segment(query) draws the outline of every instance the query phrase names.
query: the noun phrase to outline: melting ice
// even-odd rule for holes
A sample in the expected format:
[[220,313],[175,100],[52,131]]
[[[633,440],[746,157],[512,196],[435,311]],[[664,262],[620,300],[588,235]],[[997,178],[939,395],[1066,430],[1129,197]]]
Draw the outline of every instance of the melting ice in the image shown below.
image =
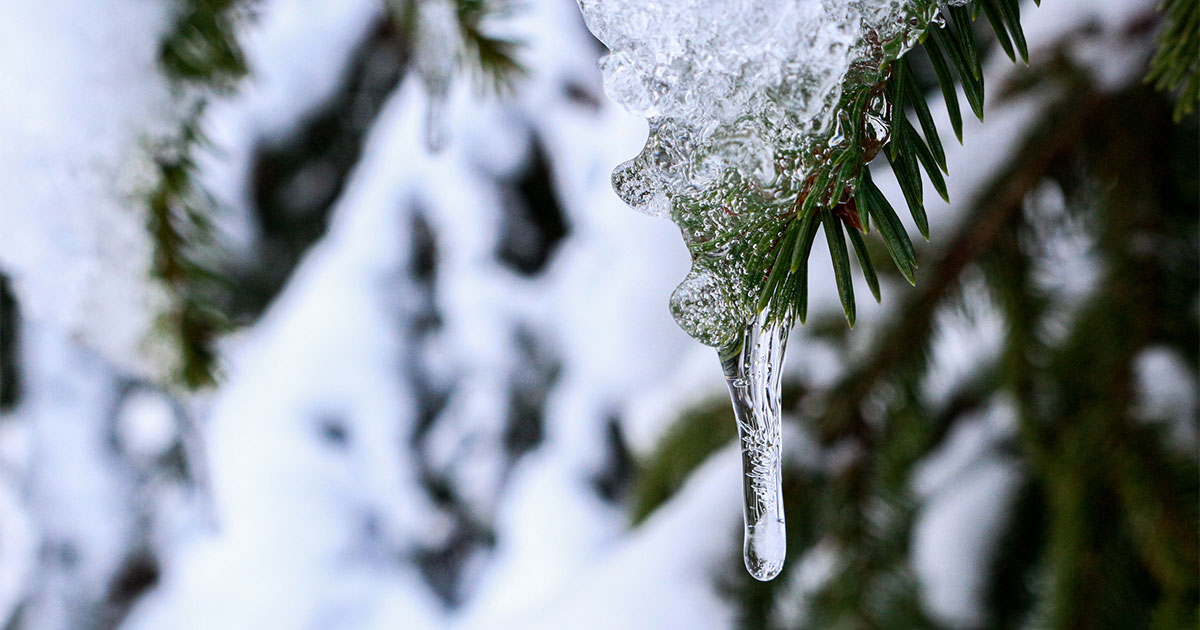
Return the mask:
[[[770,320],[757,310],[763,267],[752,264],[771,254],[809,179],[845,147],[845,125],[867,124],[880,144],[886,140],[886,101],[881,97],[887,62],[915,44],[938,10],[931,0],[579,0],[587,26],[612,52],[600,61],[608,96],[649,120],[649,137],[642,152],[613,171],[613,185],[620,197],[637,210],[676,221],[692,254],[692,269],[670,298],[674,319],[694,338],[720,351],[739,426],[743,452],[747,567],[757,579],[772,579],[781,569],[784,551],[783,516],[780,498],[779,373],[790,316]],[[846,104],[870,92],[864,121],[850,121]],[[818,191],[820,206],[834,204],[842,191]]]

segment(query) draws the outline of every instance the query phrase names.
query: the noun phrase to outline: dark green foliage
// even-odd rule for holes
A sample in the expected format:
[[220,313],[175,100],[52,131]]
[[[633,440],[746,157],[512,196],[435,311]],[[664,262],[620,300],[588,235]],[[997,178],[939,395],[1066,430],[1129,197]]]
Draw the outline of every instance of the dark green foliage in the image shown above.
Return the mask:
[[1045,552],[1046,511],[1044,489],[1027,476],[1018,487],[1014,500],[1000,527],[1000,532],[995,542],[996,553],[992,555],[986,571],[987,578],[983,594],[983,602],[987,619],[986,628],[992,629],[1019,628],[1030,614],[1038,597],[1038,591],[1045,587],[1039,582],[1044,581],[1045,563],[1041,560]]
[[215,378],[215,353],[213,347],[217,333],[224,327],[225,319],[217,305],[223,281],[216,271],[212,227],[208,220],[212,205],[205,193],[195,188],[193,151],[202,141],[198,127],[199,113],[186,118],[179,136],[162,147],[154,161],[159,173],[158,185],[147,195],[148,229],[153,241],[152,275],[167,291],[171,304],[159,315],[157,324],[160,333],[172,339],[181,354],[173,377],[191,388],[212,384]]
[[[933,156],[942,172],[946,172],[947,168],[945,153],[934,121],[923,93],[915,80],[909,80],[904,82],[900,89],[905,89],[905,96],[906,102],[911,103],[920,123],[925,140],[928,144]],[[905,67],[905,75],[911,78],[912,74],[906,59],[901,59],[899,63]]]
[[[989,5],[998,6],[998,11],[1002,17],[1005,27],[1011,35],[1018,53],[1027,65],[1029,60],[1027,44],[1020,23],[1019,0],[985,0],[981,3],[985,6]],[[998,37],[1003,37],[1002,29],[993,24],[993,28]]]
[[[514,80],[525,74],[525,68],[517,58],[517,53],[522,45],[520,41],[499,37],[489,33],[487,22],[505,18],[513,12],[515,6],[506,0],[455,0],[454,7],[461,44],[457,57],[458,62],[473,69],[480,83],[496,92],[503,92],[511,88]],[[389,0],[388,4],[396,24],[409,43],[414,46],[420,41],[418,12],[420,0]]]
[[[974,114],[983,121],[984,87],[980,49],[971,26],[976,17],[985,14],[1000,47],[1014,62],[1018,56],[1028,64],[1028,47],[1020,22],[1019,0],[978,0],[970,6],[944,7],[944,27],[931,25],[922,46],[930,60],[947,105],[948,117],[957,138],[962,141],[962,122],[956,93],[960,87]],[[950,201],[943,173],[948,171],[944,149],[922,91],[905,57],[892,61],[885,92],[892,108],[891,137],[884,151],[920,234],[929,239],[929,228],[923,203],[922,171],[941,198]],[[1195,0],[1166,0],[1163,5],[1166,26],[1159,36],[1159,49],[1152,62],[1148,79],[1159,89],[1180,91],[1175,112],[1176,120],[1190,112],[1200,98],[1200,10]],[[852,149],[844,152],[828,167],[820,170],[796,210],[784,220],[794,222],[820,207],[828,199],[838,206],[844,205],[842,188],[857,189],[867,184],[855,172],[865,173],[873,154]],[[770,273],[775,264],[774,255],[764,262],[763,277],[771,280],[760,289],[759,310],[773,303],[779,316],[806,312],[806,280]],[[862,101],[848,104],[851,147],[861,140],[864,110]],[[898,265],[908,257],[898,236],[904,227],[889,223],[891,235],[883,233],[889,252]],[[867,223],[858,220],[863,214],[838,212],[852,229],[865,228]],[[798,258],[808,256],[807,250],[794,249],[791,270],[799,269]],[[906,113],[911,109],[916,114],[921,133],[908,121]],[[846,303],[847,321],[853,321],[852,303]],[[912,268],[899,267],[907,278]]]
[[947,107],[947,115],[950,120],[957,139],[962,142],[962,122],[961,113],[957,96],[957,90],[955,81],[940,47],[937,43],[936,37],[928,37],[922,48],[926,53],[934,70]]
[[19,369],[20,355],[19,341],[20,337],[19,330],[21,323],[17,300],[12,290],[11,283],[7,275],[0,273],[0,412],[12,409],[18,402],[21,392],[21,378]]
[[1200,101],[1200,4],[1195,0],[1163,0],[1159,8],[1164,15],[1164,26],[1158,37],[1158,49],[1150,63],[1150,71],[1145,79],[1159,90],[1178,91],[1174,115],[1176,121],[1193,112]]
[[1016,61],[1012,42],[1010,37],[1004,24],[1004,20],[999,10],[996,2],[980,2],[981,7],[989,22],[996,36],[998,44],[1011,61]]
[[927,41],[933,41],[937,49],[945,54],[958,77],[959,84],[975,116],[982,120],[983,116],[984,88],[982,74],[977,70],[978,58],[972,59],[969,52],[975,50],[975,45],[964,49],[964,41],[974,42],[970,22],[948,21],[943,29],[932,29]]
[[180,355],[172,377],[190,388],[211,384],[215,380],[216,356],[212,345],[225,323],[220,297],[222,280],[216,269],[221,256],[217,251],[210,221],[212,201],[194,182],[195,153],[205,142],[199,126],[205,107],[207,94],[230,91],[249,70],[235,33],[239,3],[235,0],[186,0],[180,7],[174,23],[159,48],[159,64],[184,103],[190,101],[176,136],[156,141],[154,160],[157,171],[156,183],[146,196],[148,229],[154,246],[151,273],[167,293],[169,304],[158,318],[158,330],[173,341]]
[[873,297],[878,303],[881,299],[878,279],[871,260],[867,252],[865,243],[862,238],[859,230],[849,229],[848,234],[855,251],[857,259]]
[[[963,67],[969,70],[971,78],[982,82],[982,64],[980,52],[971,25],[975,17],[967,6],[947,6],[945,10],[947,23],[946,30],[953,39],[952,41],[962,53],[962,59]],[[965,80],[965,76],[960,78]]]
[[[863,144],[867,100],[877,95],[875,90],[853,96],[846,104],[849,148],[836,155],[825,168],[818,169],[809,186],[803,191],[792,212],[784,213],[783,246],[771,247],[760,271],[764,281],[759,291],[758,311],[771,306],[775,317],[784,320],[796,315],[803,324],[807,313],[807,282],[806,265],[811,240],[791,237],[793,233],[807,234],[810,224],[804,224],[813,213],[823,212],[820,222],[829,239],[838,288],[848,323],[853,326],[855,307],[844,247],[836,248],[842,228],[865,233],[875,220],[887,249],[900,271],[910,282],[915,282],[915,254],[904,228],[891,206],[871,181],[867,165],[875,156],[878,149]],[[929,226],[924,206],[922,171],[940,197],[950,201],[943,173],[947,172],[946,154],[923,92],[905,57],[890,62],[890,74],[880,88],[891,106],[891,136],[883,150],[894,173],[917,229],[928,240]],[[951,125],[961,142],[963,125],[956,95],[960,86],[973,112],[982,120],[984,92],[980,52],[971,25],[978,13],[965,7],[946,7],[943,27],[931,25],[923,45],[945,97]],[[1023,60],[1028,55],[1014,0],[988,0],[984,9],[999,41],[1011,51],[1014,43]],[[878,299],[878,286],[866,247],[855,247],[864,273],[870,268],[872,293]],[[921,132],[906,117],[910,109],[915,113]],[[780,268],[783,260],[792,261],[787,271]],[[763,234],[774,234],[772,226],[764,226]],[[827,205],[832,203],[832,214],[823,214]],[[959,81],[949,70],[953,65]],[[797,231],[791,225],[802,224]]]
[[[1135,89],[1104,102],[1084,124],[1085,141],[1078,150],[1085,170],[1075,184],[1096,222],[1097,245],[1105,261],[1100,287],[1078,314],[1064,342],[1047,347],[1036,339],[1033,326],[1009,338],[1009,369],[1021,379],[1049,382],[1049,386],[1026,385],[1017,390],[1032,463],[1046,489],[1050,601],[1046,615],[1055,627],[1175,628],[1195,625],[1200,546],[1196,456],[1169,449],[1161,432],[1131,416],[1135,398],[1133,368],[1140,351],[1155,344],[1184,350],[1196,344],[1196,323],[1180,307],[1196,289],[1198,261],[1195,172],[1183,179],[1142,156],[1185,157],[1197,153],[1195,124],[1189,124],[1189,141],[1180,143],[1164,106],[1141,90]],[[1004,274],[1009,318],[1026,317],[1013,311],[1030,301],[1019,296],[1037,292],[1011,261],[1021,255],[1017,242],[996,250],[995,274]],[[1130,234],[1146,234],[1158,245],[1149,249],[1129,246]],[[1142,122],[1137,133],[1122,132],[1121,125],[1131,117]]]
[[690,410],[678,419],[660,441],[653,457],[639,466],[632,496],[631,516],[634,523],[641,522],[680,488],[690,473],[710,455],[722,446],[734,440],[736,436],[736,428],[728,400],[718,399],[709,401]]
[[859,211],[871,217],[881,235],[894,262],[899,270],[909,282],[915,284],[915,272],[916,268],[915,253],[911,241],[900,220],[886,198],[874,183],[868,170],[864,170],[858,187],[856,199]]
[[789,284],[793,287],[793,293],[787,297],[796,301],[797,307],[797,316],[802,324],[807,318],[807,298],[808,258],[815,238],[817,223],[815,213],[807,213],[799,223],[799,235],[790,266],[795,281]]
[[855,304],[848,252],[842,228],[842,222],[830,212],[822,212],[821,219],[831,253],[835,278],[839,295],[849,327],[853,328],[855,320]]
[[240,0],[184,0],[172,28],[163,40],[159,52],[160,63],[165,73],[173,80],[191,82],[222,91],[232,90],[249,69],[235,33],[236,13]]
[[477,69],[480,79],[489,82],[497,92],[510,88],[513,80],[525,73],[525,69],[516,58],[516,52],[521,47],[521,42],[494,36],[487,33],[483,25],[486,20],[503,16],[511,12],[511,5],[506,2],[489,2],[485,0],[456,0],[457,16],[462,37],[467,49],[468,62]]

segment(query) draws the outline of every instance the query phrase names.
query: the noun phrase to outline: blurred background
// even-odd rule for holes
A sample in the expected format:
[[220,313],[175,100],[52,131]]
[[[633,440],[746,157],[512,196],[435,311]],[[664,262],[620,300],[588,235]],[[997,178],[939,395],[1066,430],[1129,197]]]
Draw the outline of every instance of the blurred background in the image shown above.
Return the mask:
[[[1196,2],[1045,0],[1021,5],[1031,64],[1013,64],[981,25],[988,103],[985,123],[967,120],[962,145],[945,132],[951,205],[927,190],[932,240],[919,242],[917,286],[884,273],[882,305],[860,302],[857,328],[846,330],[826,252],[813,252],[809,324],[793,331],[784,384],[785,489],[790,559],[780,579],[757,584],[741,566],[740,473],[732,419],[716,354],[688,338],[671,320],[666,300],[689,266],[675,226],[628,210],[610,190],[611,168],[640,151],[647,124],[605,99],[596,62],[605,50],[585,29],[574,0],[526,0],[503,8],[469,0],[96,0],[3,1],[0,31],[0,626],[8,630],[131,629],[1195,628],[1198,603],[1198,365],[1200,309],[1197,116],[1145,82],[1162,33],[1175,33],[1195,81]],[[911,55],[944,131],[946,108],[924,56]],[[902,197],[888,168],[874,176],[894,204]]]

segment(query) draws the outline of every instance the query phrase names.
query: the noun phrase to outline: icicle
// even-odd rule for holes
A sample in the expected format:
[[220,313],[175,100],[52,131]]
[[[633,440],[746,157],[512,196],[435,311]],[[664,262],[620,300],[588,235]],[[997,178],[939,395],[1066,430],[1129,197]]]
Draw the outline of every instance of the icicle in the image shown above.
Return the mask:
[[448,142],[449,136],[448,124],[446,120],[446,106],[447,96],[445,92],[439,93],[430,92],[427,106],[424,132],[426,147],[431,153],[440,152]]
[[424,131],[426,147],[431,152],[439,152],[445,145],[449,137],[446,110],[458,40],[456,16],[454,6],[446,0],[433,0],[418,3],[417,17],[419,26],[416,31],[417,40],[414,55],[414,64],[424,84],[428,98]]
[[738,427],[743,473],[744,555],[746,568],[755,579],[764,581],[774,579],[782,569],[786,550],[786,537],[781,484],[781,423],[780,390],[781,369],[785,352],[788,325],[767,320],[768,307],[746,330],[740,343],[722,356],[722,363]]

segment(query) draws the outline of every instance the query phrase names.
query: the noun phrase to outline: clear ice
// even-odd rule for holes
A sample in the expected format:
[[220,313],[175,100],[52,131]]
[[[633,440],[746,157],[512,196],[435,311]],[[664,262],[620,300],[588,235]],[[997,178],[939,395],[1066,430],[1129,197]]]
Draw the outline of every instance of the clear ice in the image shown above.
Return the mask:
[[[785,546],[779,483],[779,372],[792,313],[758,309],[764,260],[771,260],[790,220],[795,219],[802,200],[816,193],[816,207],[830,207],[853,190],[820,190],[813,185],[821,169],[860,167],[889,139],[890,108],[883,90],[889,62],[914,45],[938,14],[933,0],[578,0],[587,26],[611,51],[600,63],[608,96],[649,120],[649,136],[642,152],[613,171],[612,182],[618,196],[637,210],[677,222],[692,256],[692,268],[671,296],[671,313],[684,330],[703,343],[719,349],[743,442],[747,567],[757,579],[771,579],[781,570]],[[851,148],[849,138],[857,136],[859,145]]]
[[433,153],[439,152],[447,144],[448,133],[445,109],[453,73],[459,40],[457,19],[452,4],[446,0],[427,0],[416,4],[417,27],[414,31],[417,41],[414,47],[414,65],[424,85],[428,98],[424,131],[426,148]]
[[744,559],[746,568],[754,578],[765,581],[775,578],[783,568],[786,551],[786,537],[781,484],[781,433],[780,378],[787,337],[787,327],[782,322],[769,321],[766,311],[746,330],[739,348],[721,359],[738,428],[743,473]]

